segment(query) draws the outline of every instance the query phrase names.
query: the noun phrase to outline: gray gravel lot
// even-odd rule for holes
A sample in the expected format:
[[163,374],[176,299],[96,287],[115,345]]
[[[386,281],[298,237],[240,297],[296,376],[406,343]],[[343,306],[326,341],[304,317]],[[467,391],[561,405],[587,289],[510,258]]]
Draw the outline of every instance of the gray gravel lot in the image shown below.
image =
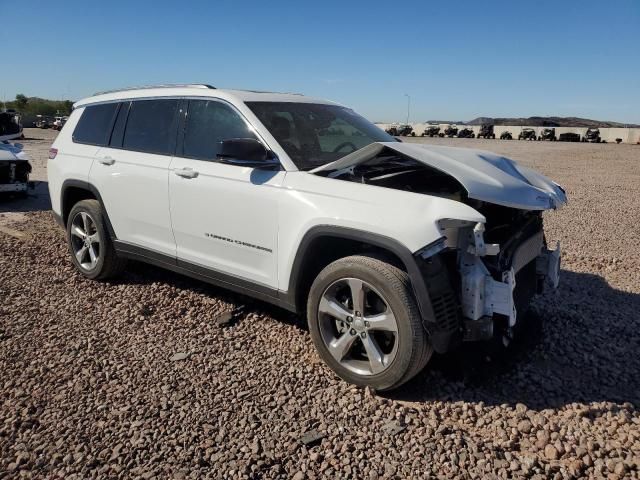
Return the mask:
[[[505,353],[479,347],[433,359],[425,371],[400,390],[383,397],[337,380],[315,353],[303,321],[277,308],[138,263],[118,282],[97,283],[83,279],[70,265],[62,233],[47,210],[46,183],[39,184],[33,199],[0,203],[0,224],[22,233],[21,239],[0,231],[0,478],[362,478],[639,478],[640,466],[640,146],[604,145],[428,138],[429,143],[479,147],[502,153],[542,171],[567,187],[571,205],[546,217],[549,240],[561,240],[564,252],[561,288],[536,300],[524,336]],[[28,130],[24,149],[34,157],[34,179],[45,181],[46,151],[53,137],[53,131]],[[216,317],[243,304],[246,310],[227,327],[218,326]],[[302,434],[318,432],[322,438],[305,446]]]

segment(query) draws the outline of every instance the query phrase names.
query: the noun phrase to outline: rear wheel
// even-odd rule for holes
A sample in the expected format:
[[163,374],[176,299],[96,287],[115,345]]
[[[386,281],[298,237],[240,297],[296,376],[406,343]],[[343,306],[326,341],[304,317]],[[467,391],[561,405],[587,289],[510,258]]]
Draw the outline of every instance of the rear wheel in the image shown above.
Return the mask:
[[126,264],[125,260],[118,257],[115,251],[112,241],[105,224],[101,206],[97,200],[90,199],[80,201],[72,209],[67,220],[67,236],[70,253],[74,264],[78,271],[88,278],[101,280],[113,277],[121,273]]
[[357,385],[368,386],[380,391],[393,389],[403,384],[423,369],[433,352],[432,348],[422,323],[407,274],[394,266],[374,258],[362,256],[350,256],[333,262],[322,270],[313,283],[308,298],[307,315],[311,337],[320,356],[335,373],[346,381]]

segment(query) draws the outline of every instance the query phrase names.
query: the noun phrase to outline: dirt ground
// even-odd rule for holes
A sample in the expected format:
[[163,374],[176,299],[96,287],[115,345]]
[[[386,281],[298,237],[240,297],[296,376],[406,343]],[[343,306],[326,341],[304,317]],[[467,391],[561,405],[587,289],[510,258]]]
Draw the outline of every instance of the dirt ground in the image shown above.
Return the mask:
[[[50,216],[46,185],[46,153],[56,132],[27,129],[24,148],[33,158],[36,188],[31,199],[0,202],[0,233],[0,478],[367,478],[639,478],[640,465],[640,146],[461,139],[407,139],[412,141],[480,148],[503,154],[541,171],[565,187],[571,203],[564,209],[545,215],[547,239],[561,242],[563,251],[561,286],[536,300],[524,335],[503,353],[479,346],[434,358],[424,371],[402,389],[384,396],[345,384],[318,360],[303,320],[268,305],[144,265],[133,264],[121,280],[100,284],[81,278],[71,267],[62,232]],[[244,304],[245,310],[227,328],[216,325],[217,316]],[[319,439],[306,445],[304,433],[318,433]]]

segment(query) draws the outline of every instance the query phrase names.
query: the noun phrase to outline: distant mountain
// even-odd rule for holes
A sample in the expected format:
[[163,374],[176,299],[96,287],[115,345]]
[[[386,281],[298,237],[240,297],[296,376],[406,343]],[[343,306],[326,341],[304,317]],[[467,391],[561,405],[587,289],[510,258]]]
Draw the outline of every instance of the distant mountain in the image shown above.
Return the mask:
[[623,127],[635,128],[640,126],[635,124],[626,124],[617,122],[603,121],[573,117],[542,117],[535,116],[526,118],[501,118],[479,117],[465,123],[468,125],[478,125],[485,124],[518,126],[519,125],[531,126],[566,127],[585,127],[590,128]]
[[429,120],[425,123],[432,124],[450,124],[454,125],[461,124],[465,124],[467,123],[461,120],[456,121],[446,120]]

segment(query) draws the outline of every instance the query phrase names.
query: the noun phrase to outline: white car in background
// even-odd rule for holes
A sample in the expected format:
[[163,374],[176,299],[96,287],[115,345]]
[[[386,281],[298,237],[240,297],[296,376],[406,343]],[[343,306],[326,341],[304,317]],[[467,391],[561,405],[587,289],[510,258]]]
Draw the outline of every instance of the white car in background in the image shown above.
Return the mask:
[[53,122],[52,127],[54,130],[61,130],[65,123],[67,122],[68,118],[67,116],[56,116]]
[[106,279],[122,271],[128,258],[152,263],[280,306],[306,316],[312,338],[320,356],[343,380],[381,390],[396,388],[421,371],[434,351],[445,352],[460,342],[509,337],[534,294],[558,284],[559,249],[549,250],[544,236],[542,213],[566,203],[565,191],[549,179],[500,155],[477,150],[401,143],[348,108],[331,102],[298,95],[216,89],[206,85],[179,85],[112,91],[79,101],[51,149],[48,171],[52,207],[59,223],[66,228],[71,258],[78,271],[90,279]]
[[0,141],[0,196],[3,194],[17,194],[26,196],[29,188],[29,176],[32,170],[29,156],[23,151],[22,144],[18,143],[13,144],[6,141]]

